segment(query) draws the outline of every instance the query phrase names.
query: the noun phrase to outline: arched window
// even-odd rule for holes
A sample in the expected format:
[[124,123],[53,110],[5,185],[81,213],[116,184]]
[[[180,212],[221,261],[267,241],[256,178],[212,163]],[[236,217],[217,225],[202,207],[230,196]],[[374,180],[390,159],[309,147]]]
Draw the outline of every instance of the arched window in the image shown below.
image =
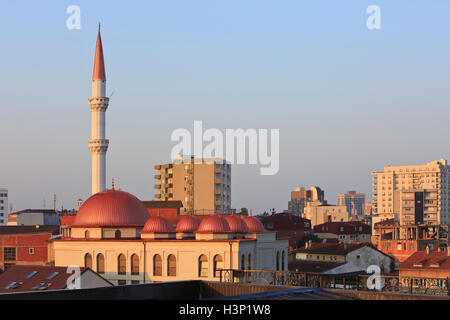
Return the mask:
[[126,259],[125,255],[121,254],[118,257],[118,274],[126,274]]
[[120,230],[116,230],[115,233],[115,238],[117,239],[121,238],[121,231]]
[[137,254],[133,254],[131,257],[131,274],[134,275],[139,275],[139,256]]
[[167,269],[167,275],[170,276],[176,276],[176,258],[174,255],[170,254],[167,259],[167,264],[168,262]]
[[91,254],[87,253],[86,252],[84,259],[86,269],[87,268],[93,269],[92,268],[92,258]]
[[284,251],[282,251],[281,256],[281,270],[284,271],[285,269],[285,256]]
[[153,258],[153,275],[156,276],[162,276],[162,260],[160,255],[156,254]]
[[85,237],[86,239],[90,238],[90,234],[88,230],[86,230],[85,233]]
[[220,275],[220,271],[217,270],[223,269],[223,259],[221,255],[215,255],[213,261],[213,265],[214,277],[219,277]]
[[245,257],[244,253],[241,257],[241,266],[240,264],[241,270],[245,270]]
[[104,273],[105,271],[105,263],[103,254],[99,253],[97,256],[97,272],[100,273]]
[[199,277],[208,277],[208,259],[205,255],[201,255],[199,258]]
[[248,258],[247,269],[250,270],[251,270],[252,266],[252,257],[250,253],[248,256]]
[[276,259],[276,270],[279,270],[280,264],[280,254],[281,253],[277,252]]

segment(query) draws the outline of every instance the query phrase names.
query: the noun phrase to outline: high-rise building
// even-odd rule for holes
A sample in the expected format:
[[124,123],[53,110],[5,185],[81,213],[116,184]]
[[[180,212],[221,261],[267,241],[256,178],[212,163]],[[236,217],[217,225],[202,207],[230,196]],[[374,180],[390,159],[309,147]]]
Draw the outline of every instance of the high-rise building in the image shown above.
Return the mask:
[[376,171],[372,172],[372,190],[373,208],[374,214],[379,214],[382,219],[396,218],[399,221],[401,212],[407,213],[406,209],[408,205],[413,205],[410,198],[412,193],[422,193],[423,197],[423,205],[424,223],[431,222],[439,224],[449,224],[450,196],[450,184],[449,173],[450,167],[445,159],[442,159],[422,165],[390,166],[384,167],[384,171]]
[[92,97],[88,100],[90,105],[91,113],[91,138],[88,143],[92,158],[92,194],[105,190],[106,186],[106,154],[109,144],[109,140],[105,138],[105,113],[109,103],[109,99],[106,95],[106,79],[103,54],[102,44],[99,25],[96,47],[92,82]]
[[0,188],[0,225],[5,225],[7,224],[8,216],[8,189],[4,188]]
[[307,202],[314,201],[318,201],[322,203],[324,202],[324,191],[317,187],[313,186],[308,190],[306,190],[302,187],[298,187],[293,191],[291,193],[291,199],[288,203],[288,212],[295,215],[301,216],[304,212]]
[[173,163],[158,165],[154,167],[158,171],[155,177],[157,183],[154,187],[159,191],[155,194],[155,198],[159,200],[177,200],[182,201],[183,207],[180,211],[180,214],[200,214],[231,213],[231,165],[225,161],[220,159],[212,159],[176,158]]
[[339,194],[337,196],[337,206],[346,206],[349,217],[361,216],[364,214],[365,204],[365,194],[361,193],[357,193],[353,190],[350,190],[345,193]]

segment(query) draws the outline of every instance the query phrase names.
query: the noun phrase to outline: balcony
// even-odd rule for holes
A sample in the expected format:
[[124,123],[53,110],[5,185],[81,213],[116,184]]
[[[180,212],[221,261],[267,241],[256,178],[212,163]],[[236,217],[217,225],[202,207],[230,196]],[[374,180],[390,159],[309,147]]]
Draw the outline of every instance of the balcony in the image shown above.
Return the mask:
[[155,194],[154,198],[155,197],[157,199],[161,199],[161,194]]
[[220,174],[221,173],[221,169],[219,168],[215,168],[215,172],[216,174]]
[[161,189],[161,184],[157,184],[153,187],[156,189]]
[[162,179],[161,178],[161,175],[159,174],[157,175],[155,175],[154,178],[158,180]]
[[219,179],[215,179],[215,184],[221,184],[221,180]]
[[215,193],[216,195],[220,195],[221,194],[221,190],[217,189],[215,189]]
[[160,170],[161,169],[161,165],[155,165],[154,168],[156,170]]
[[221,205],[221,201],[220,200],[216,200],[215,202],[215,206],[220,206]]

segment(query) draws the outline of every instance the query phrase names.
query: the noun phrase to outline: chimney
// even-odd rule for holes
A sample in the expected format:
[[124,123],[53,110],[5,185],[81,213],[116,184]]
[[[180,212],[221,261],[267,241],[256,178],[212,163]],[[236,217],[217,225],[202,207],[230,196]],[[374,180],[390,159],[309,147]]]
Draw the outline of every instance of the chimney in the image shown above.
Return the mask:
[[309,240],[308,243],[308,248],[311,248],[312,244],[312,240]]
[[447,256],[450,256],[450,246],[448,246],[447,249]]
[[430,253],[430,248],[428,244],[426,247],[426,254],[429,255]]

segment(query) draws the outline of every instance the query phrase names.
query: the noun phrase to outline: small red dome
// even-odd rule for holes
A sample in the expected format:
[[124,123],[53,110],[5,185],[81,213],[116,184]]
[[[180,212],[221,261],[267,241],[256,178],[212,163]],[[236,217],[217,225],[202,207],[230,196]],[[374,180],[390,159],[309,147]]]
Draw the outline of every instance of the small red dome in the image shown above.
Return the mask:
[[230,228],[231,233],[232,232],[241,233],[247,233],[250,231],[249,230],[243,219],[238,216],[232,215],[225,215],[227,216],[223,216],[223,217],[227,222]]
[[168,220],[166,218],[159,216],[153,216],[155,217],[150,217],[145,224],[143,229],[141,230],[141,234],[144,233],[170,233],[175,232],[175,230]]
[[113,190],[107,190],[94,194],[83,203],[75,217],[72,227],[103,227],[136,226],[143,226],[149,218],[148,212],[140,200],[129,193],[123,191],[111,189]]
[[203,218],[201,222],[199,227],[196,232],[199,233],[223,233],[230,232],[230,229],[228,224],[227,221],[219,216],[213,215],[215,216],[210,216]]
[[179,221],[176,227],[176,231],[182,233],[191,233],[195,232],[198,228],[200,224],[199,220],[191,216],[186,216]]
[[267,232],[263,225],[259,219],[255,217],[247,217],[243,219],[245,224],[246,224],[250,233],[254,233]]

